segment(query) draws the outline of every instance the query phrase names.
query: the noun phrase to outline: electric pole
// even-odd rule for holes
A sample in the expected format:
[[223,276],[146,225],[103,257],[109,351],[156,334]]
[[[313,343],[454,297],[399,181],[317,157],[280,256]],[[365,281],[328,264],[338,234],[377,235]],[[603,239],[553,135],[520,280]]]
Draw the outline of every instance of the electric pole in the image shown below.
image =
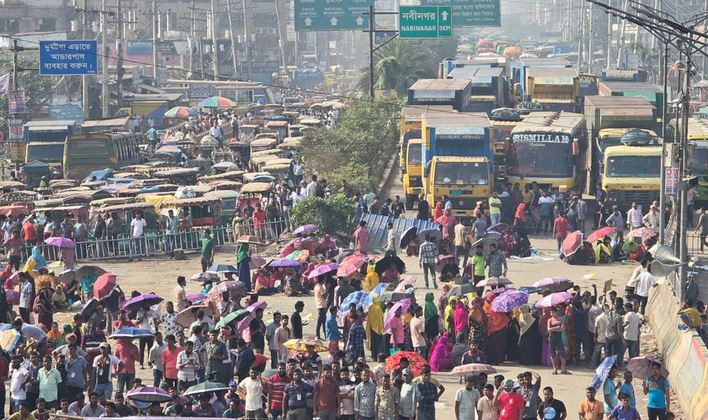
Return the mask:
[[218,59],[217,31],[216,27],[217,23],[216,7],[215,6],[216,0],[211,0],[211,33],[213,60],[212,58],[213,75],[212,80],[219,80]]
[[122,83],[124,70],[123,69],[123,17],[122,0],[117,0],[117,21],[118,33],[116,45],[117,45],[117,61],[116,65],[117,79],[117,98],[118,108],[122,107]]
[[232,57],[233,75],[231,76],[235,78],[238,74],[237,65],[237,59],[236,44],[234,34],[232,14],[231,4],[231,0],[227,0],[227,9],[229,29]]
[[[82,96],[82,106],[84,117],[88,121],[90,112],[89,95],[88,76],[84,75],[81,76]],[[81,37],[84,41],[86,36],[87,18],[87,0],[83,0],[82,4],[81,15]]]
[[152,0],[152,55],[152,66],[153,82],[155,87],[159,87],[158,72],[158,25],[157,4],[156,0]]
[[101,96],[102,102],[102,118],[109,118],[109,112],[110,100],[109,84],[110,78],[108,68],[109,47],[107,43],[107,30],[106,5],[106,0],[102,0],[101,5],[101,15],[100,13],[101,31],[102,35],[101,40],[103,53],[102,56],[102,92]]

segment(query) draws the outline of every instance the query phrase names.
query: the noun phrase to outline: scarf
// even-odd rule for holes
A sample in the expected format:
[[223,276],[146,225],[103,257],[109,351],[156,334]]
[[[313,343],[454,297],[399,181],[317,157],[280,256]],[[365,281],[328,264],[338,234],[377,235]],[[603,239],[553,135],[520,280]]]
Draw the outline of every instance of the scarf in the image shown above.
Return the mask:
[[524,222],[526,221],[524,212],[525,208],[526,207],[524,203],[520,203],[517,207],[515,214],[515,218],[519,219]]
[[438,316],[438,311],[436,306],[434,302],[434,296],[432,292],[428,292],[425,297],[424,318],[426,322],[433,318]]
[[237,250],[236,257],[237,264],[241,263],[248,258],[248,255],[249,245],[244,243],[240,244]]
[[45,267],[46,263],[46,259],[42,256],[40,248],[37,246],[33,246],[32,251],[31,257],[35,262],[34,271],[38,271],[44,267]]
[[366,319],[367,321],[367,332],[372,331],[382,336],[383,325],[383,321],[384,315],[380,304],[377,302],[369,307]]
[[520,338],[533,326],[534,318],[530,311],[530,306],[527,304],[520,307],[518,317],[517,319],[519,323],[520,327]]

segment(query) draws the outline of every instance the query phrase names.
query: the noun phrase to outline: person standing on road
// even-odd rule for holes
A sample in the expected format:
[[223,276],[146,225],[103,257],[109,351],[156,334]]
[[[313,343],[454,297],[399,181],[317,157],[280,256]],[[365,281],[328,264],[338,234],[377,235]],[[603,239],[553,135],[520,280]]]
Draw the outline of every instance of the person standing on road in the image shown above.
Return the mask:
[[314,390],[314,410],[313,415],[321,420],[335,420],[337,416],[337,410],[339,406],[339,386],[333,375],[331,365],[327,364],[322,366],[322,373],[315,383]]
[[[626,348],[629,354],[629,359],[639,356],[639,346],[640,328],[642,321],[642,317],[635,312],[634,313],[633,303],[629,302],[625,304],[625,313],[623,317],[623,336],[625,345],[623,346],[623,350]],[[624,350],[620,358],[623,359],[624,355]]]
[[355,251],[365,254],[369,251],[369,232],[366,226],[366,221],[359,221],[359,226],[355,231],[353,236],[355,247]]
[[568,224],[563,211],[561,211],[558,215],[554,221],[553,226],[553,236],[556,240],[557,244],[557,248],[559,256],[563,255],[562,254],[562,243],[567,235],[568,231]]
[[325,332],[325,325],[327,313],[327,297],[328,293],[324,276],[319,276],[317,279],[317,283],[314,287],[315,304],[318,314],[316,328],[316,338],[321,340],[321,332],[319,331]]
[[283,418],[289,420],[307,420],[307,404],[308,399],[312,398],[313,388],[303,380],[303,375],[301,370],[297,369],[293,373],[293,381],[285,387],[284,391],[283,414]]
[[250,368],[250,376],[246,377],[238,384],[237,391],[242,400],[245,400],[246,419],[265,419],[266,417],[263,408],[263,402],[262,400],[267,391],[267,385],[261,377],[258,370],[254,368]]
[[423,271],[426,288],[429,288],[428,272],[432,277],[433,285],[437,290],[436,274],[435,267],[438,257],[438,251],[430,235],[425,235],[425,241],[420,245],[419,252],[419,265]]
[[456,420],[475,420],[476,414],[477,402],[481,399],[478,391],[475,387],[475,381],[473,376],[467,376],[465,382],[465,386],[461,388],[456,392],[455,399],[455,408]]
[[370,379],[370,372],[368,369],[364,369],[361,373],[361,382],[354,388],[354,406],[355,418],[358,420],[373,420],[375,416],[376,386]]
[[635,293],[640,299],[640,313],[644,315],[648,299],[650,289],[658,286],[656,279],[652,274],[651,264],[646,264],[646,270],[639,275],[637,279],[637,287]]
[[563,402],[554,398],[553,390],[549,385],[543,389],[544,398],[538,409],[538,418],[545,420],[564,420],[567,416],[566,408]]
[[417,209],[417,213],[416,218],[420,220],[428,220],[430,217],[430,209],[429,204],[425,198],[424,194],[420,194]]
[[487,257],[488,277],[497,277],[506,276],[508,268],[506,259],[502,252],[499,251],[495,243],[491,243],[489,246],[489,253]]
[[439,391],[437,386],[431,382],[431,371],[430,366],[423,366],[422,375],[422,381],[416,385],[416,398],[418,403],[416,417],[417,420],[435,420],[435,403],[444,392],[444,388],[441,386]]
[[176,312],[179,312],[184,309],[190,304],[186,297],[186,278],[183,276],[177,276],[177,285],[174,289],[174,300],[176,307]]
[[657,362],[653,362],[651,366],[651,376],[643,381],[643,392],[648,397],[647,407],[649,420],[666,420],[666,412],[670,411],[670,400],[667,396],[669,395],[669,380],[661,374],[661,364]]
[[617,375],[618,370],[616,366],[612,366],[602,386],[604,401],[604,412],[607,417],[613,410],[618,404],[617,397],[617,392],[616,388],[615,379]]
[[578,409],[579,419],[582,420],[602,420],[604,411],[603,407],[603,403],[595,398],[596,393],[596,389],[593,387],[586,387],[586,399],[580,402]]
[[135,215],[130,224],[131,228],[131,235],[133,246],[133,255],[139,258],[143,253],[141,241],[145,230],[147,226],[147,223],[143,217],[142,212],[138,211]]
[[204,234],[204,238],[202,239],[201,256],[201,264],[202,272],[204,272],[212,265],[214,257],[214,251],[215,249],[213,239],[211,235],[210,229],[205,229]]

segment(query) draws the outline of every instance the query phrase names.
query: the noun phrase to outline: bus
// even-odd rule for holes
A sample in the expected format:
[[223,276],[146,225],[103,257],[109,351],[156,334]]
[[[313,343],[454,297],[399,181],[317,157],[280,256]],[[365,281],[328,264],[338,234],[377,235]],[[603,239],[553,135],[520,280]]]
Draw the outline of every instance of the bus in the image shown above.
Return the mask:
[[62,164],[64,153],[64,142],[30,142],[26,144],[25,160],[25,164],[36,160],[48,164],[50,169],[54,169],[61,166]]
[[583,178],[581,174],[584,161],[585,135],[585,119],[583,115],[564,111],[558,112],[541,111],[530,113],[512,129],[506,161],[506,172],[509,182],[520,184],[522,191],[526,185],[535,182],[543,189],[561,191],[580,186]]
[[123,132],[121,133],[91,133],[75,134],[67,137],[64,151],[63,162],[64,178],[81,180],[94,170],[98,170],[107,168],[117,169],[123,166],[141,163],[142,159],[139,150],[139,146],[143,141],[143,134]]

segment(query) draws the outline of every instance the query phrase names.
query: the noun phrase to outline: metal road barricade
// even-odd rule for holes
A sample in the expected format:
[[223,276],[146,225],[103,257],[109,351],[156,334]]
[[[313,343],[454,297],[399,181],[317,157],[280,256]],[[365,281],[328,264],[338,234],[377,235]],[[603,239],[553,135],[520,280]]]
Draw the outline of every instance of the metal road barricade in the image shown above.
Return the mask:
[[[117,258],[138,258],[169,254],[175,251],[187,252],[200,250],[206,227],[200,227],[175,233],[159,232],[149,232],[138,238],[132,238],[128,235],[118,235],[102,239],[92,239],[76,242],[76,260],[81,261]],[[216,246],[235,243],[239,236],[246,235],[254,235],[262,242],[266,244],[278,241],[284,233],[292,231],[292,227],[288,218],[282,218],[265,222],[257,227],[251,222],[245,222],[237,226],[238,232],[234,232],[234,225],[221,225],[209,227]],[[57,247],[41,244],[42,255],[49,261],[60,259],[60,251]],[[32,245],[22,248],[22,258],[25,262],[31,254]]]

